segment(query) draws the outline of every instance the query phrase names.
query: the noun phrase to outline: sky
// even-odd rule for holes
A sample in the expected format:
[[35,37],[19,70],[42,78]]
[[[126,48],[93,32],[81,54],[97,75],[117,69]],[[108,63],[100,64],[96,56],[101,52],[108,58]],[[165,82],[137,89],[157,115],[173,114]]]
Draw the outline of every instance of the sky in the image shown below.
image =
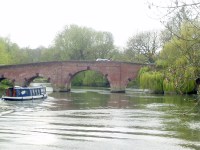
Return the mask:
[[153,19],[149,13],[147,5],[145,0],[0,0],[0,36],[10,38],[11,42],[16,43],[21,47],[36,48],[42,46],[48,47],[52,44],[54,39],[57,34],[63,30],[65,25],[75,24],[82,27],[82,26],[86,27],[91,28],[97,31],[103,31],[112,32],[114,39],[114,44],[119,47],[125,47],[126,43],[130,37],[140,32],[156,30],[161,28],[161,25],[158,19]]

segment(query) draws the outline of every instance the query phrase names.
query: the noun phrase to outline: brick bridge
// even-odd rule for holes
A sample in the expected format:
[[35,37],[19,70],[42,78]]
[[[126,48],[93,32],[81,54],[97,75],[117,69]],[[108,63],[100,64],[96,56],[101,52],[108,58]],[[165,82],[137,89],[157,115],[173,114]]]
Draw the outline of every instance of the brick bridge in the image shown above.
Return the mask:
[[43,77],[49,80],[52,85],[54,91],[70,91],[71,87],[71,80],[77,73],[88,70],[91,70],[99,72],[108,79],[110,84],[111,92],[124,92],[127,85],[131,80],[135,79],[137,75],[139,70],[145,64],[128,63],[124,62],[106,61],[63,61],[61,62],[44,62],[27,64],[0,66],[0,81],[4,79],[8,79],[12,81],[16,85],[24,86],[28,86],[35,78],[39,77]]

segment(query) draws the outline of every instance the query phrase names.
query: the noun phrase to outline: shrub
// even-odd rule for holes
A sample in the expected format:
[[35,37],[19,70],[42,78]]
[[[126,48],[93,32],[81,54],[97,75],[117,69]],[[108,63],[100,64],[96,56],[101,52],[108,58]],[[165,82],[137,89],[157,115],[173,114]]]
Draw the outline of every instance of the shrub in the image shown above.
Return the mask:
[[140,74],[140,87],[144,89],[148,89],[152,90],[156,93],[163,93],[163,83],[164,77],[162,73],[158,72],[145,72],[142,74]]

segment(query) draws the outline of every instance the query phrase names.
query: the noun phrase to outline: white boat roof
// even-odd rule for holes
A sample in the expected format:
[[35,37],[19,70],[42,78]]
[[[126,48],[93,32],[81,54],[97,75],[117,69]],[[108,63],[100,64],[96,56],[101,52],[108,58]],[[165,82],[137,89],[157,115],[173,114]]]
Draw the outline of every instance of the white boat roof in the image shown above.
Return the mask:
[[15,86],[13,87],[16,89],[32,89],[41,88],[45,88],[45,86],[40,85],[42,86],[37,86],[27,87]]

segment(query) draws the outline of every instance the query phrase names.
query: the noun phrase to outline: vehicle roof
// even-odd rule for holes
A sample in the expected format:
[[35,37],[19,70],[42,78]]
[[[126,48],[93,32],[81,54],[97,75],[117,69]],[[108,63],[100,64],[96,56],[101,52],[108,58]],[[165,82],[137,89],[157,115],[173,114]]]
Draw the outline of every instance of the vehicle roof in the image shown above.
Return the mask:
[[[27,87],[15,86],[14,89],[32,89],[45,88],[45,86],[39,86]],[[9,88],[12,89],[14,88]]]

